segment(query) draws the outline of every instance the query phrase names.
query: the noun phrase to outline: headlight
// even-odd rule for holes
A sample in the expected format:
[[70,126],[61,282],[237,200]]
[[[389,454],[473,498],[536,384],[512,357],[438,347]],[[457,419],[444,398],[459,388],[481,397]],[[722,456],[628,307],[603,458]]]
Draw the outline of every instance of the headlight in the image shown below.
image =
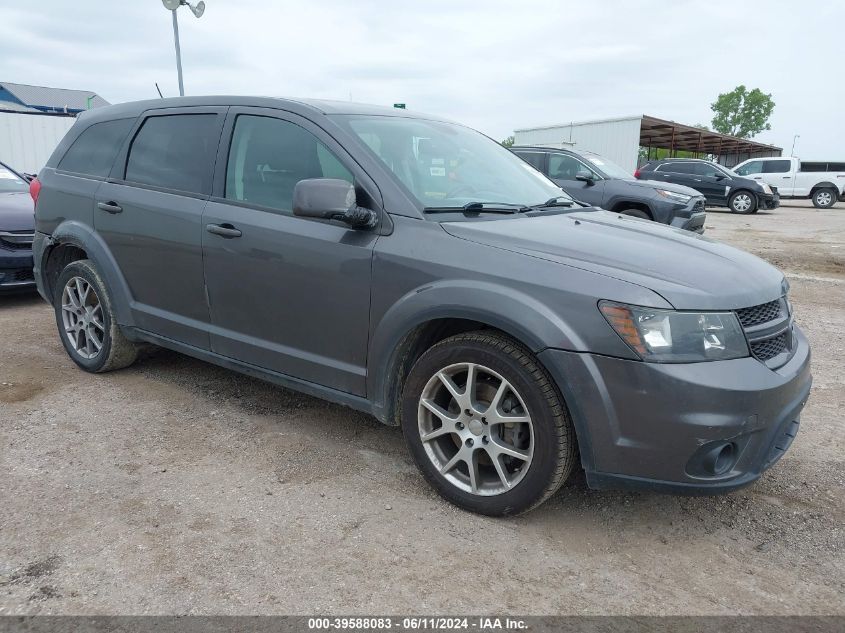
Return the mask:
[[678,363],[733,359],[750,356],[743,331],[734,312],[708,312],[700,313],[672,311],[624,305],[603,301],[598,304],[601,312],[615,331],[643,360],[651,362]]
[[764,193],[768,194],[772,194],[773,192],[770,186],[771,185],[769,185],[765,183],[761,183]]
[[670,191],[660,189],[656,189],[657,193],[662,196],[678,202],[687,203],[692,197],[692,196]]

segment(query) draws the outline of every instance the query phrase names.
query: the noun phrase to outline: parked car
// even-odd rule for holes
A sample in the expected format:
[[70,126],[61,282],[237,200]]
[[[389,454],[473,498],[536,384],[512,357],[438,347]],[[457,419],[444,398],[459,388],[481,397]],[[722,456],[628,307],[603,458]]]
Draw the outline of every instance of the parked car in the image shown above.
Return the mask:
[[29,183],[16,171],[0,161],[0,292],[4,292],[33,289],[35,285],[33,274],[32,247],[35,221],[33,201],[29,194]]
[[549,178],[571,196],[580,201],[618,213],[655,221],[703,234],[706,215],[704,197],[695,189],[670,183],[647,181],[637,181],[633,175],[614,163],[594,153],[541,147],[517,146],[511,150]]
[[744,214],[756,213],[760,209],[776,209],[780,203],[778,190],[758,181],[741,177],[732,171],[714,162],[697,159],[675,159],[650,161],[634,172],[637,178],[677,184],[692,187],[704,195],[709,206],[727,206],[732,212]]
[[842,200],[845,193],[845,163],[835,163],[803,162],[794,157],[788,158],[781,157],[775,158],[750,159],[737,165],[733,171],[741,176],[766,183],[777,188],[781,198],[810,198],[816,208],[829,208],[834,206],[838,200]]
[[373,414],[385,424],[400,425],[411,454],[425,477],[443,497],[466,509],[495,516],[523,512],[544,501],[568,478],[579,455],[589,486],[714,493],[749,484],[780,458],[795,435],[810,388],[810,348],[793,318],[783,273],[750,254],[690,233],[571,202],[556,185],[492,139],[461,125],[396,109],[332,102],[240,97],[189,97],[122,104],[83,112],[40,173],[36,209],[35,270],[40,293],[54,308],[60,338],[71,359],[86,372],[103,372],[131,365],[139,343],[152,343]]

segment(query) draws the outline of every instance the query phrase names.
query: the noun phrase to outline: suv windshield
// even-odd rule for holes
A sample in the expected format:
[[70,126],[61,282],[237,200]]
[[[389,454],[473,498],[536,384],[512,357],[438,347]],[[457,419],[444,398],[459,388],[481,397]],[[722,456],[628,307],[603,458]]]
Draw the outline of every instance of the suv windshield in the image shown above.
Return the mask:
[[24,192],[28,191],[28,184],[13,172],[0,164],[0,192]]
[[498,143],[478,132],[460,125],[422,119],[386,116],[334,115],[333,119],[359,137],[374,155],[386,165],[424,208],[453,208],[459,210],[471,203],[487,203],[488,207],[541,205],[552,199],[565,197],[561,189],[539,172]]
[[593,154],[584,154],[583,157],[608,177],[612,179],[621,179],[634,180],[634,175],[620,166],[600,156]]

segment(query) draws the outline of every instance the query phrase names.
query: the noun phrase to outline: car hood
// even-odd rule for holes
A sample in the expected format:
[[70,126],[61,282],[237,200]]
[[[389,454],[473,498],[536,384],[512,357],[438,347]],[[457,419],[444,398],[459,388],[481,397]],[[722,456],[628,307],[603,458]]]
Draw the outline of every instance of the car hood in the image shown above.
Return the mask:
[[0,195],[0,231],[34,231],[35,224],[33,200],[28,192],[2,192]]
[[690,187],[685,186],[672,183],[650,180],[626,180],[625,182],[635,187],[640,187],[648,189],[661,189],[690,196],[697,197],[703,196],[700,192]]
[[[647,288],[659,294],[677,309],[702,310],[726,310],[753,306],[776,299],[783,294],[784,276],[780,271],[753,255],[703,236],[649,221],[595,209],[586,209],[581,211],[553,215],[499,219],[487,221],[452,222],[441,224],[447,232],[456,237],[590,271]],[[615,297],[598,297],[611,300]]]

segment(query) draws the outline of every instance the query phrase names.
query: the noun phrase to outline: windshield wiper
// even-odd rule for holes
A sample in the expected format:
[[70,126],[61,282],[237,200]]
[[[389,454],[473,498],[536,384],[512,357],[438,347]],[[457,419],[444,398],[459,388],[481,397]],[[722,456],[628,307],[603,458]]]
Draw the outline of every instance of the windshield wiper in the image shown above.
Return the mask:
[[533,208],[522,204],[503,202],[470,202],[459,207],[427,207],[423,210],[427,213],[458,213],[462,212],[477,213],[483,212],[488,213],[511,214],[526,212]]
[[576,201],[567,196],[557,196],[548,200],[542,204],[533,205],[529,208],[534,209],[538,209],[552,207],[572,207]]

